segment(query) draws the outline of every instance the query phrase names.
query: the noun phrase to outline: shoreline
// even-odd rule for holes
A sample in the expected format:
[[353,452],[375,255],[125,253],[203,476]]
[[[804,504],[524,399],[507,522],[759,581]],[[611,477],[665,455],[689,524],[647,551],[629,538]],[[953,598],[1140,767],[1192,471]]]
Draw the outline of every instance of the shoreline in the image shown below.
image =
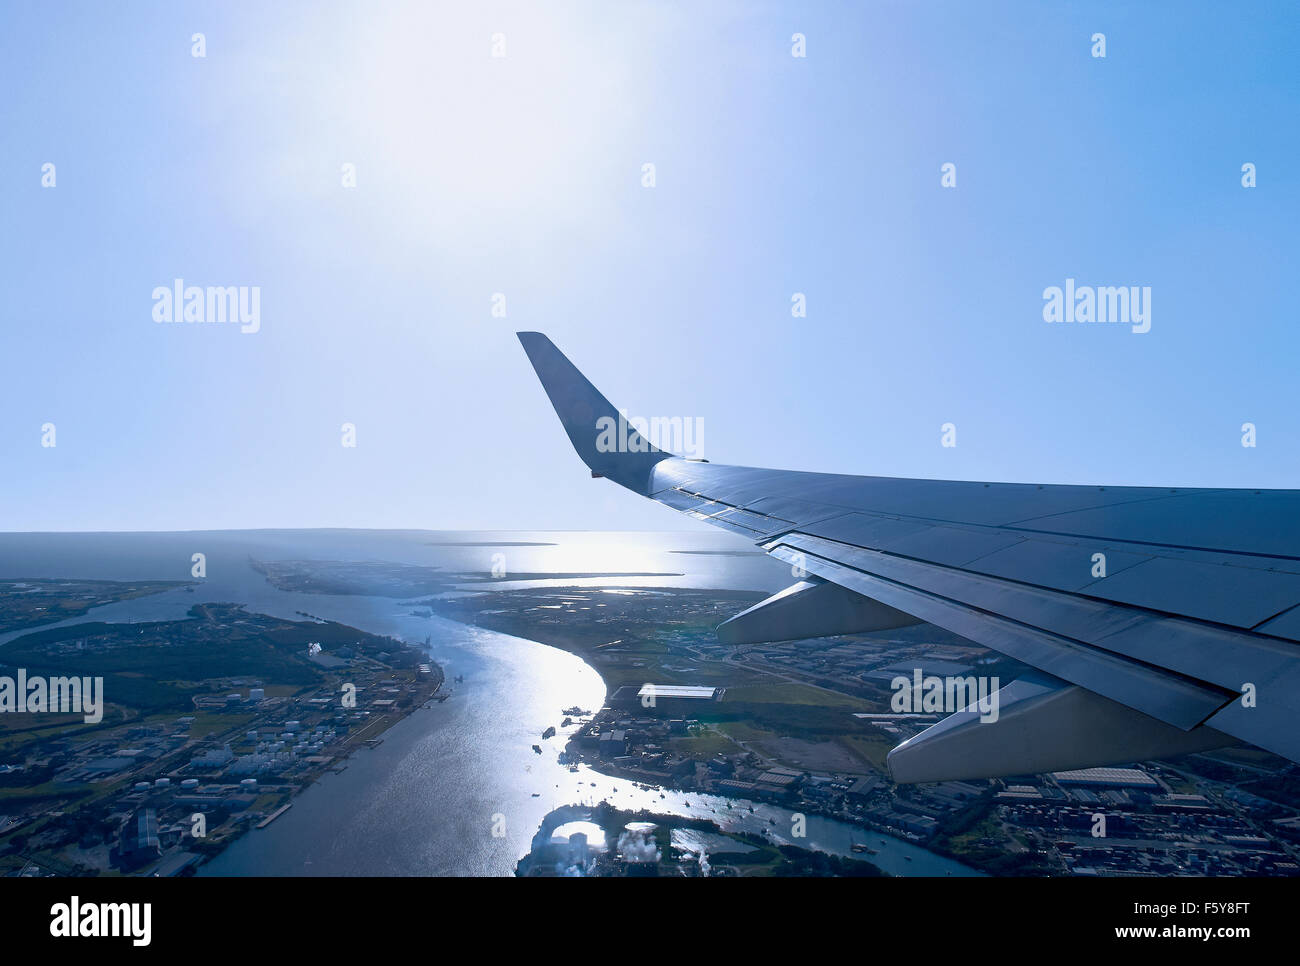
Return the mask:
[[[187,874],[221,855],[254,828],[268,827],[327,774],[346,769],[358,747],[373,748],[389,730],[437,698],[447,675],[424,647],[337,620],[276,616],[258,605],[186,600],[186,616],[105,621],[85,615],[18,631],[0,651],[5,660],[57,669],[67,658],[65,641],[77,641],[76,659],[101,664],[108,682],[137,667],[178,667],[176,654],[217,652],[223,644],[240,656],[221,677],[195,676],[195,684],[177,693],[134,692],[115,699],[113,716],[88,729],[54,720],[17,748],[18,761],[31,770],[48,748],[62,748],[62,771],[8,784],[0,803],[23,819],[6,827],[3,867],[33,865],[62,874],[122,875]],[[137,818],[157,828],[151,849],[129,847],[123,829]],[[112,749],[130,743],[146,751],[139,758],[112,758]],[[115,832],[89,833],[122,813],[131,817]],[[361,706],[339,697],[339,682],[362,692]],[[316,659],[322,648],[309,638],[352,658]],[[115,769],[106,779],[95,781],[98,760]],[[228,696],[223,704],[219,695],[237,685],[244,697]],[[241,758],[254,764],[239,771],[229,766]],[[181,695],[188,695],[185,711],[173,706]],[[5,731],[10,737],[32,730]],[[194,659],[210,664],[217,656]]]
[[[860,837],[870,834],[907,849],[915,849],[939,860],[953,863],[972,873],[984,874],[963,861],[961,856],[931,846],[926,840],[872,820],[860,814],[854,814],[803,798],[797,801],[775,794],[752,797],[694,784],[699,773],[693,773],[689,788],[673,782],[670,774],[652,772],[636,767],[621,767],[615,762],[602,758],[602,753],[578,746],[582,736],[594,725],[605,727],[610,724],[601,718],[635,715],[635,710],[619,711],[611,706],[610,699],[621,685],[612,686],[604,673],[608,652],[597,646],[571,639],[553,627],[545,642],[527,636],[518,613],[503,616],[494,609],[491,615],[498,620],[479,622],[477,613],[473,614],[473,623],[459,616],[451,616],[434,605],[436,614],[467,627],[499,633],[563,651],[579,659],[600,678],[604,692],[602,703],[569,736],[560,755],[562,765],[578,764],[612,781],[623,781],[661,793],[685,796],[701,800],[732,802],[744,809],[766,808],[783,810],[787,815],[815,816],[857,832]],[[710,588],[691,588],[690,593],[715,599],[742,600],[762,594]],[[547,592],[583,594],[583,588],[546,588]],[[800,765],[801,772],[811,776],[822,772]],[[768,767],[791,768],[777,761],[768,759]],[[826,854],[856,857],[831,849]],[[659,673],[657,668],[648,666],[643,673]],[[834,769],[827,769],[826,776],[835,775]],[[878,772],[865,773],[878,776]]]
[[[388,715],[381,732],[366,731],[370,737],[391,738],[393,729],[405,730],[405,734],[396,743],[385,740],[379,747],[367,747],[375,753],[376,759],[388,762],[384,769],[405,762],[411,745],[440,734],[445,726],[441,723],[414,723],[404,729],[399,729],[406,721],[412,721],[415,710],[434,710],[444,706],[432,695],[446,693],[446,684],[463,670],[470,678],[470,686],[454,688],[456,696],[466,695],[468,702],[447,702],[448,711],[460,705],[477,706],[483,696],[480,691],[483,684],[490,682],[495,691],[512,687],[493,670],[485,679],[483,667],[474,665],[485,643],[491,643],[490,651],[505,651],[504,660],[526,681],[536,680],[537,675],[527,669],[534,663],[525,652],[511,658],[512,648],[502,643],[505,638],[517,642],[529,652],[554,652],[574,661],[599,684],[599,704],[593,708],[594,693],[572,702],[562,689],[537,700],[544,705],[539,719],[535,709],[520,707],[512,700],[507,705],[509,713],[507,731],[523,730],[528,737],[523,749],[536,741],[549,717],[554,724],[559,722],[561,708],[574,704],[599,712],[608,709],[609,685],[599,666],[577,648],[562,647],[554,643],[502,632],[437,615],[433,619],[459,629],[454,633],[438,634],[437,623],[430,625],[428,617],[417,620],[408,609],[419,601],[354,597],[343,600],[302,595],[275,594],[250,597],[247,606],[250,611],[287,620],[299,620],[303,615],[324,612],[331,616],[314,619],[346,624],[366,633],[395,636],[413,642],[431,661],[435,653],[439,654],[438,663],[444,679],[426,700],[407,709],[401,714]],[[679,801],[675,808],[693,818],[712,821],[710,810],[716,808],[720,829],[725,829],[731,822],[743,821],[750,808],[750,800],[734,799],[727,801],[699,792],[681,792],[668,783],[653,782],[647,795],[654,799],[628,805],[628,786],[635,782],[646,783],[645,776],[625,775],[615,768],[607,770],[602,762],[593,768],[583,767],[582,788],[567,793],[560,791],[545,792],[545,784],[540,790],[546,795],[559,795],[568,801],[579,802],[583,796],[593,792],[591,778],[610,796],[605,799],[613,808],[658,808],[661,800],[657,796],[691,800],[689,810]],[[386,781],[392,776],[385,771],[377,776],[375,768],[365,765],[370,756],[355,757],[352,753],[362,742],[350,744],[346,754],[338,756],[325,768],[294,789],[291,796],[292,809],[277,807],[274,822],[257,829],[257,823],[242,823],[238,834],[222,840],[221,848],[203,857],[202,869],[206,870],[250,839],[276,832],[279,839],[285,822],[299,826],[305,819],[294,815],[299,812],[302,799],[318,788],[330,790],[325,778],[333,774],[336,781],[346,776],[349,780],[347,786],[362,805],[371,800],[369,789],[379,777]],[[830,815],[824,821],[845,826],[839,847],[835,845],[836,830],[831,828],[826,841],[812,841],[813,850],[848,857],[847,844],[854,827],[861,839],[863,826],[851,826]],[[511,874],[504,869],[492,872],[472,865],[459,865],[433,874]],[[754,802],[754,806],[762,813],[772,812],[780,823],[786,822],[787,808]],[[308,839],[298,853],[310,863],[312,857],[318,858],[318,842]],[[527,796],[530,780],[524,774],[509,783],[521,797]],[[528,840],[520,840],[519,851],[510,856],[509,865],[512,870],[528,852]],[[120,612],[114,623],[130,624],[158,619],[152,616],[142,618]],[[413,871],[385,871],[382,863],[368,866],[369,874],[421,874]],[[891,836],[900,847],[944,858],[902,839]],[[447,671],[443,655],[449,646],[452,652],[465,651],[462,657],[449,657],[456,669]],[[273,869],[287,857],[290,869],[296,865],[296,860],[282,855],[279,860],[268,861],[266,868]],[[434,642],[432,646],[415,642],[424,640],[428,629],[433,629]],[[250,872],[236,874],[267,875],[286,874],[274,871],[262,873],[250,864]],[[572,777],[565,766],[554,788],[559,789],[565,779]],[[560,737],[567,746],[571,738],[570,729],[561,729]],[[180,602],[191,603],[188,597],[177,599],[178,595],[166,595]],[[418,795],[427,794],[417,785],[411,786]],[[334,823],[332,834],[341,834],[341,827]],[[530,835],[540,827],[533,823],[528,829]],[[309,868],[288,874],[305,874],[310,871]],[[331,793],[336,795],[343,787],[338,785]],[[323,812],[319,805],[312,810],[317,814]],[[409,783],[409,779],[394,779],[399,783]],[[793,843],[802,848],[808,847],[806,843]],[[490,756],[491,744],[484,748]],[[534,806],[542,806],[542,801],[534,801]],[[463,658],[472,654],[467,665]],[[537,819],[546,813],[544,806]],[[364,630],[372,627],[381,629],[377,631]],[[318,799],[331,797],[317,794]],[[556,757],[563,752],[556,748]],[[286,840],[294,837],[286,833]],[[533,720],[539,721],[534,729]],[[549,665],[555,661],[542,661]]]

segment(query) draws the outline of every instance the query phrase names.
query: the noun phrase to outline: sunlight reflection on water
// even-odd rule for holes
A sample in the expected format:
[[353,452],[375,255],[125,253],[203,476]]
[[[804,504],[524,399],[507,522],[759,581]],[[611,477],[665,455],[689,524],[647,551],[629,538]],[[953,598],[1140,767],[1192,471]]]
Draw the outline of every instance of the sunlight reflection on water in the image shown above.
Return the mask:
[[[451,698],[416,711],[388,731],[378,748],[354,752],[341,773],[328,775],[294,799],[292,808],[267,828],[246,834],[200,870],[205,875],[510,875],[548,813],[560,806],[607,800],[618,808],[708,818],[729,829],[845,855],[869,833],[835,821],[808,816],[806,839],[792,841],[789,809],[640,786],[581,767],[574,773],[556,759],[579,722],[560,730],[561,709],[575,705],[594,710],[602,705],[605,688],[597,672],[575,656],[545,645],[414,613],[411,603],[383,597],[297,593],[277,590],[249,564],[254,559],[379,560],[438,567],[447,572],[491,570],[493,546],[464,546],[462,542],[537,541],[560,546],[506,547],[511,573],[626,571],[681,572],[679,578],[592,578],[597,584],[771,590],[788,583],[788,569],[769,558],[744,555],[745,542],[724,534],[438,534],[425,532],[258,531],[148,534],[0,534],[0,577],[70,576],[111,579],[189,579],[190,553],[201,548],[208,556],[208,579],[191,591],[179,590],[95,609],[84,620],[176,620],[201,601],[238,601],[254,611],[297,620],[303,612],[420,644],[430,637],[429,652],[445,669]],[[871,832],[872,862],[894,875],[971,875],[971,870],[901,840]],[[549,725],[560,731],[548,741],[539,736]],[[0,644],[22,632],[0,636]]]

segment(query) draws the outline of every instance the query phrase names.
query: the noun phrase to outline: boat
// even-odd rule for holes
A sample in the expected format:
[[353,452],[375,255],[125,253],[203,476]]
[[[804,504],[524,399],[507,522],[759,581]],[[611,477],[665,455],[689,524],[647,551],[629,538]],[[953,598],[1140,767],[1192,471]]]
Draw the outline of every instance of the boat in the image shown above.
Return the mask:
[[532,744],[532,749],[536,754],[540,755],[542,754],[542,750],[540,746],[536,744]]
[[556,734],[556,728],[553,726],[549,726],[542,734],[543,741],[552,737]]

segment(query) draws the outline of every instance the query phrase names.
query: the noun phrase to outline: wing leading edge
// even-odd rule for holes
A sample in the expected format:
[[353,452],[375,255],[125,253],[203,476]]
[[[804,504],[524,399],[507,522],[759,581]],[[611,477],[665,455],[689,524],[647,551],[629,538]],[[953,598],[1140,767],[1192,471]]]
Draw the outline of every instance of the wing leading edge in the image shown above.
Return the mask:
[[1300,563],[1300,491],[1073,486],[897,479],[772,470],[687,461],[656,449],[631,430],[632,444],[614,453],[598,447],[598,419],[619,417],[617,411],[542,333],[518,334],[573,445],[592,472],[709,524],[739,533],[804,575],[803,581],[721,625],[721,640],[781,640],[881,629],[924,620],[1005,654],[1037,670],[998,691],[998,715],[980,714],[973,704],[892,750],[888,761],[896,781],[929,781],[1020,774],[1134,761],[1247,742],[1300,762]]

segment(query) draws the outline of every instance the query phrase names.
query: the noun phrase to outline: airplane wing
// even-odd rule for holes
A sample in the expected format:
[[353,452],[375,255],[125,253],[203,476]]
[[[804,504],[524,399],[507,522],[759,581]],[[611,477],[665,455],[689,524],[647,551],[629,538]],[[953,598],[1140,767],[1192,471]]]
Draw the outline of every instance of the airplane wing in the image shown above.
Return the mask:
[[883,629],[925,620],[1036,669],[997,691],[996,719],[970,705],[895,748],[887,759],[895,781],[916,782],[1038,773],[1164,757],[1243,742],[1300,761],[1300,491],[1015,484],[852,476],[730,466],[676,457],[647,442],[544,335],[525,331],[520,340],[576,450],[593,472],[687,515],[746,537],[802,576],[793,586],[720,625],[719,639],[736,643],[786,640]]

